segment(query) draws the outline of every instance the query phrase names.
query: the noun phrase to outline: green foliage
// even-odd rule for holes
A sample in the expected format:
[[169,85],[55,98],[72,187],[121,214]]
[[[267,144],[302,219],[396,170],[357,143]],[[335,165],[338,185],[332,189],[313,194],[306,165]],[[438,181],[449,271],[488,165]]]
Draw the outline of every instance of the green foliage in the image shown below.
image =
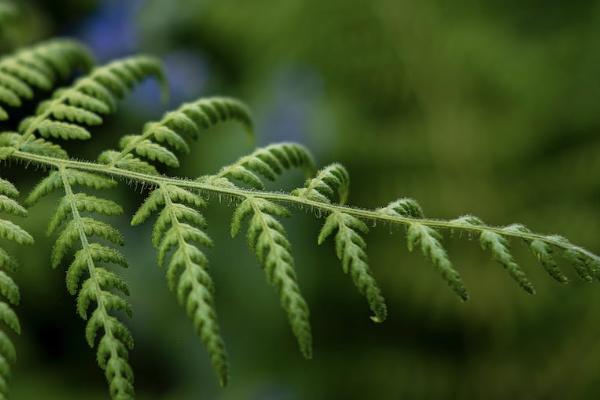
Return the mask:
[[314,162],[310,153],[304,146],[294,143],[280,143],[257,149],[252,153],[241,158],[233,164],[223,167],[216,175],[201,177],[199,181],[218,185],[235,186],[230,180],[238,181],[258,190],[264,189],[264,184],[260,177],[273,181],[277,175],[281,174],[284,170],[292,168],[301,168],[307,175],[311,175],[315,169]]
[[92,64],[92,57],[87,49],[77,42],[67,39],[56,39],[20,50],[14,54],[0,58],[0,120],[5,120],[9,118],[9,114],[3,106],[20,107],[24,101],[32,99],[35,89],[48,90],[52,89],[59,79],[64,80],[77,69],[89,69]]
[[[124,257],[113,245],[122,245],[125,239],[117,229],[95,215],[114,216],[124,211],[117,202],[74,190],[78,187],[98,190],[114,188],[119,180],[141,184],[151,191],[130,222],[136,226],[158,213],[152,232],[152,242],[158,252],[158,265],[166,267],[167,283],[189,316],[209,355],[221,383],[225,386],[229,377],[227,356],[217,319],[214,300],[215,290],[203,248],[212,245],[201,210],[210,194],[225,196],[236,203],[231,225],[232,237],[246,227],[249,246],[264,270],[269,283],[275,286],[303,356],[312,357],[312,340],[308,306],[299,287],[291,245],[279,218],[288,216],[290,205],[315,211],[326,218],[318,238],[319,245],[332,235],[342,267],[368,302],[376,322],[384,321],[388,313],[382,293],[368,265],[366,238],[369,221],[404,227],[410,251],[418,247],[462,300],[469,296],[442,243],[442,229],[479,236],[480,242],[523,288],[533,294],[533,286],[511,256],[508,238],[524,240],[549,274],[560,282],[567,282],[552,254],[559,250],[584,280],[600,279],[600,258],[560,237],[537,234],[520,225],[498,227],[486,225],[474,217],[462,217],[451,221],[426,218],[417,201],[403,198],[375,211],[346,206],[349,194],[349,174],[341,164],[332,164],[315,174],[315,164],[309,151],[302,144],[278,143],[257,149],[213,175],[205,175],[195,180],[175,178],[159,173],[159,168],[179,166],[178,152],[190,152],[189,141],[199,137],[200,132],[224,121],[239,121],[249,133],[253,131],[249,110],[237,100],[219,97],[198,100],[166,114],[159,121],[146,124],[140,134],[122,137],[119,150],[101,152],[97,162],[73,160],[55,140],[87,140],[93,136],[89,127],[102,123],[107,114],[116,111],[116,104],[134,85],[151,76],[165,84],[160,62],[148,56],[134,56],[95,68],[66,88],[55,90],[50,99],[42,102],[34,115],[22,121],[17,131],[0,134],[0,157],[11,161],[33,163],[49,171],[30,193],[24,204],[31,206],[50,193],[60,192],[62,196],[48,226],[49,235],[58,232],[50,263],[55,268],[71,257],[66,276],[67,291],[77,296],[77,312],[87,322],[86,337],[90,346],[97,346],[97,362],[105,372],[112,399],[130,399],[134,396],[133,373],[127,357],[134,344],[130,333],[114,312],[132,313],[124,295],[128,294],[127,284],[107,266],[128,266]],[[23,50],[0,61],[0,102],[17,108],[37,89],[54,89],[58,77],[66,78],[90,60],[86,50],[74,42],[54,41]],[[264,178],[273,182],[283,171],[295,168],[303,170],[308,179],[304,187],[288,192],[265,190]],[[16,189],[6,181],[0,181],[0,211],[19,216],[26,216],[26,210],[15,201]],[[0,238],[31,244],[30,235],[10,221],[0,220]],[[0,276],[0,292],[11,304],[19,301],[18,289],[3,270]],[[0,303],[0,320],[18,333],[18,320],[7,304]],[[3,331],[0,335],[0,356],[11,360],[14,352]],[[0,266],[9,271],[17,264],[1,249]],[[7,371],[0,357],[0,372]],[[10,118],[9,107],[1,111]]]
[[290,215],[286,208],[267,200],[249,196],[237,207],[232,219],[231,233],[234,238],[240,230],[244,219],[251,217],[248,224],[247,237],[249,246],[256,255],[266,273],[268,281],[277,288],[282,306],[286,310],[290,324],[299,344],[300,349],[306,358],[312,358],[312,338],[309,320],[309,313],[308,306],[301,293],[297,281],[293,258],[291,254],[291,245],[287,239],[285,230],[275,216],[284,217]]
[[[0,246],[0,296],[0,322],[18,335],[21,330],[18,318],[12,307],[18,305],[20,301],[20,292],[17,285],[8,273],[16,271],[18,265],[16,260]],[[4,326],[0,326],[0,398],[5,398],[8,394],[8,387],[7,380],[10,374],[10,365],[16,361],[16,351],[12,342],[4,330]],[[0,178],[0,212],[19,217],[27,217],[27,212],[15,199],[19,194],[15,186],[8,181]],[[0,218],[0,239],[12,240],[18,243],[33,244],[33,239],[25,230],[10,221]]]

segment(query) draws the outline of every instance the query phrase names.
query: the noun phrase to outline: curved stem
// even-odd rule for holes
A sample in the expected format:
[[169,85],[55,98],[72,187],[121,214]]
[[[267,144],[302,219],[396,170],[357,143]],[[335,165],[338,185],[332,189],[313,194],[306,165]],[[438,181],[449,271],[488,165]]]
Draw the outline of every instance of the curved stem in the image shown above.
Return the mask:
[[182,178],[176,178],[159,175],[153,175],[130,171],[111,166],[91,162],[57,158],[27,153],[16,149],[9,157],[45,166],[57,168],[68,168],[108,175],[128,181],[141,182],[156,186],[163,184],[168,184],[201,192],[229,196],[234,198],[243,199],[252,196],[278,202],[309,208],[325,214],[329,214],[336,211],[352,215],[363,220],[401,225],[409,225],[413,223],[419,223],[430,227],[479,233],[486,231],[494,232],[506,237],[512,237],[527,240],[539,240],[566,250],[576,250],[600,264],[600,257],[581,247],[567,244],[555,237],[530,232],[510,231],[497,226],[466,224],[462,222],[428,218],[415,218],[396,215],[388,215],[377,211],[316,201],[282,192],[264,191],[234,187],[224,187]]

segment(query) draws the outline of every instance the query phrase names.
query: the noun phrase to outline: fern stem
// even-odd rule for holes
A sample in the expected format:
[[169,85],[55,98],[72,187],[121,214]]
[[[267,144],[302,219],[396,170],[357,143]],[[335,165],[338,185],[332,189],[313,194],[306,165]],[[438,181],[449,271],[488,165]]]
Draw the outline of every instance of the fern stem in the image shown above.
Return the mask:
[[234,187],[224,187],[182,178],[175,178],[147,174],[125,170],[115,167],[109,168],[105,165],[92,162],[62,159],[34,154],[16,150],[8,157],[36,164],[58,168],[67,168],[97,173],[122,179],[126,181],[141,182],[156,186],[163,184],[168,184],[201,192],[228,196],[243,200],[251,196],[281,203],[285,203],[318,211],[324,215],[336,212],[342,212],[373,223],[379,222],[407,226],[414,223],[419,223],[434,228],[480,233],[487,231],[494,232],[506,237],[512,237],[529,241],[538,240],[565,250],[575,250],[600,264],[600,257],[584,248],[570,244],[566,244],[558,238],[537,233],[514,230],[507,230],[497,226],[468,224],[458,221],[453,221],[429,218],[418,218],[385,214],[378,211],[316,201],[282,192],[264,191]]

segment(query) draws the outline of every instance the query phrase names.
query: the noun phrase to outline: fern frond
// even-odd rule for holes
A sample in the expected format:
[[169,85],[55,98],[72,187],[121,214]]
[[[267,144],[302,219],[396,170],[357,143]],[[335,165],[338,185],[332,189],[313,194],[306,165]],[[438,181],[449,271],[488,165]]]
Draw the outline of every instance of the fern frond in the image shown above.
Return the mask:
[[[0,296],[0,321],[18,335],[21,329],[18,317],[12,307],[18,305],[20,301],[20,289],[7,272],[15,272],[18,265],[15,259],[0,247]],[[10,374],[10,365],[16,361],[16,351],[10,339],[5,332],[3,325],[0,329],[0,383],[0,398],[6,398],[8,391],[7,381]],[[6,180],[0,178],[0,211],[22,217],[26,216],[27,212],[15,199],[19,193],[13,184]],[[27,232],[17,225],[0,217],[0,238],[13,240],[19,243],[32,244],[34,240]]]
[[269,180],[273,180],[285,170],[293,168],[299,168],[303,170],[308,177],[315,172],[315,165],[311,154],[304,146],[294,143],[279,143],[257,149],[249,155],[242,157],[234,163],[221,169],[216,175],[200,177],[198,181],[223,186],[233,185],[232,180],[238,181],[246,184],[253,188],[261,190],[265,188],[261,176]]
[[246,106],[237,100],[223,97],[211,97],[184,104],[176,110],[168,112],[159,121],[146,124],[141,135],[128,135],[122,138],[120,142],[121,151],[108,150],[99,155],[99,162],[123,169],[152,174],[157,174],[156,169],[145,160],[156,161],[171,167],[177,167],[180,163],[173,151],[189,153],[189,146],[186,139],[197,139],[201,131],[209,128],[222,122],[235,121],[241,122],[248,132],[252,134],[252,125],[250,113]]
[[103,120],[100,114],[106,114],[114,111],[117,100],[121,98],[139,83],[149,77],[156,77],[165,89],[164,73],[160,61],[147,56],[134,56],[125,59],[114,61],[106,65],[93,69],[90,74],[79,79],[69,88],[57,90],[51,99],[40,104],[35,117],[31,118],[18,128],[24,137],[18,148],[23,152],[23,144],[35,139],[36,133],[44,137],[85,140],[92,136],[84,126],[92,126],[101,124]]
[[388,215],[415,218],[408,223],[407,236],[408,249],[411,251],[416,247],[420,247],[424,256],[429,259],[456,294],[466,301],[469,297],[460,275],[454,268],[445,250],[440,241],[441,237],[440,233],[431,227],[418,221],[425,217],[419,204],[413,199],[404,198],[393,202],[384,208],[380,209],[379,212]]
[[71,39],[56,39],[20,50],[13,54],[0,59],[0,120],[8,119],[8,114],[2,105],[7,105],[13,107],[20,107],[23,101],[33,98],[34,89],[50,90],[55,84],[58,78],[65,79],[76,69],[81,68],[86,70],[90,68],[93,63],[91,53],[81,44]]
[[369,230],[366,224],[353,216],[339,212],[334,212],[329,215],[319,235],[318,243],[321,244],[331,235],[335,233],[336,256],[342,261],[343,271],[350,274],[356,287],[358,288],[359,292],[367,298],[371,309],[374,314],[372,318],[375,322],[383,322],[387,316],[387,308],[385,300],[377,283],[373,276],[368,264],[368,258],[366,252],[366,243],[361,234],[367,234]]
[[[165,86],[161,64],[151,57],[134,56],[96,68],[67,88],[55,90],[49,100],[40,103],[34,115],[24,119],[15,132],[0,132],[0,160],[17,161],[52,171],[30,192],[25,205],[33,204],[54,191],[64,192],[48,225],[48,234],[58,232],[50,262],[55,268],[72,255],[66,274],[67,291],[77,297],[77,312],[87,323],[85,336],[91,347],[97,346],[97,362],[104,371],[113,399],[133,399],[133,373],[127,359],[134,342],[129,331],[113,312],[131,313],[131,307],[123,296],[129,294],[126,282],[109,268],[128,265],[122,254],[110,245],[124,242],[121,233],[108,223],[96,219],[95,214],[109,216],[123,213],[116,202],[72,190],[76,185],[95,189],[112,188],[118,179],[153,189],[130,221],[136,226],[157,213],[151,240],[157,251],[158,265],[165,266],[168,285],[188,314],[207,351],[222,385],[228,380],[228,361],[215,310],[214,287],[203,248],[213,245],[205,230],[206,222],[199,210],[205,205],[204,194],[213,194],[238,203],[232,218],[231,233],[235,237],[246,223],[248,243],[278,294],[302,353],[311,358],[312,340],[308,306],[299,289],[289,240],[278,218],[289,215],[283,204],[311,209],[327,217],[318,237],[319,245],[333,235],[337,257],[361,294],[366,298],[376,322],[385,320],[387,312],[385,301],[370,269],[366,249],[367,221],[406,227],[409,250],[418,247],[458,295],[466,301],[468,294],[442,243],[440,231],[445,229],[478,236],[479,241],[524,289],[533,294],[533,285],[517,264],[509,249],[509,238],[524,240],[549,274],[560,283],[568,281],[555,260],[555,252],[571,262],[578,275],[585,281],[600,280],[600,257],[557,236],[537,234],[518,224],[505,227],[489,226],[471,215],[453,220],[427,219],[416,200],[398,199],[382,209],[372,210],[346,206],[349,190],[349,174],[341,164],[331,164],[314,175],[315,167],[309,151],[300,144],[282,143],[259,148],[213,175],[202,176],[196,180],[179,179],[160,174],[158,164],[177,168],[180,152],[189,152],[191,142],[204,129],[225,121],[238,121],[251,133],[252,127],[249,110],[237,100],[220,97],[201,99],[166,113],[159,121],[147,123],[139,134],[124,136],[118,150],[103,151],[96,163],[71,159],[53,140],[85,140],[91,137],[88,127],[102,123],[104,116],[115,111],[118,100],[145,78],[155,76]],[[0,59],[0,120],[8,118],[10,108],[19,107],[34,96],[36,90],[54,89],[58,80],[70,76],[77,69],[90,64],[88,52],[76,42],[62,40],[43,44]],[[18,333],[20,326],[11,306],[19,301],[19,290],[7,272],[16,269],[16,261],[0,248],[0,296],[0,321]],[[275,180],[285,169],[300,168],[312,179],[291,193],[265,190],[265,180]],[[12,184],[0,179],[0,212],[23,217],[27,211],[14,199],[18,193]],[[4,380],[9,371],[5,360],[14,360],[15,350],[4,331],[0,329],[0,399],[5,395]],[[17,224],[0,218],[0,238],[30,244],[34,239]]]
[[305,187],[294,190],[292,194],[299,197],[325,203],[335,202],[343,205],[347,200],[349,192],[349,175],[345,167],[338,163],[334,163],[320,170],[315,177],[307,181]]
[[249,247],[255,253],[265,272],[269,283],[275,286],[279,293],[281,304],[287,313],[292,330],[297,339],[301,351],[306,358],[312,358],[312,338],[309,320],[309,311],[308,306],[301,293],[297,281],[291,249],[291,245],[287,239],[285,230],[275,216],[285,217],[289,215],[287,209],[270,201],[249,196],[236,208],[232,220],[231,233],[234,238],[239,232],[245,219],[250,216],[247,234]]
[[205,220],[197,209],[204,206],[204,201],[197,195],[177,187],[168,185],[162,185],[153,191],[132,219],[132,225],[140,224],[149,218],[151,214],[162,208],[153,229],[152,241],[158,252],[158,265],[163,266],[168,259],[166,275],[170,289],[177,294],[178,301],[185,309],[209,354],[213,366],[223,386],[227,384],[229,374],[227,355],[218,323],[214,301],[214,284],[208,272],[208,260],[198,245],[211,246],[212,242],[204,232]]
[[[319,235],[318,243],[322,244],[329,236],[335,233],[336,255],[342,262],[343,271],[350,274],[359,292],[367,298],[371,310],[374,314],[372,318],[375,322],[383,322],[387,316],[387,307],[380,289],[369,268],[365,242],[362,236],[368,233],[368,228],[366,224],[357,218],[345,213],[337,211],[328,216]],[[305,187],[292,191],[292,195],[323,203],[337,202],[342,205],[347,199],[349,191],[349,174],[343,166],[336,163],[323,168],[314,178],[307,180]]]
[[[129,331],[119,320],[109,313],[113,311],[123,311],[130,315],[131,308],[128,302],[114,291],[128,294],[127,285],[119,276],[96,264],[100,262],[106,264],[110,263],[126,267],[127,263],[121,253],[114,249],[90,241],[93,235],[116,244],[122,244],[122,236],[117,230],[108,224],[89,217],[82,217],[79,211],[96,212],[109,215],[117,214],[122,210],[119,206],[108,200],[99,199],[82,193],[73,193],[72,182],[94,185],[88,176],[78,180],[69,170],[63,168],[51,173],[52,179],[59,180],[65,194],[50,225],[52,231],[70,216],[70,220],[59,235],[52,253],[52,266],[56,268],[71,249],[78,247],[67,273],[66,282],[69,292],[77,295],[77,310],[82,319],[87,320],[86,333],[87,342],[92,348],[96,343],[96,336],[101,333],[97,348],[97,360],[99,365],[105,372],[112,399],[133,399],[134,394],[132,370],[128,362],[128,351],[133,348],[133,340]],[[88,310],[93,307],[90,315]]]

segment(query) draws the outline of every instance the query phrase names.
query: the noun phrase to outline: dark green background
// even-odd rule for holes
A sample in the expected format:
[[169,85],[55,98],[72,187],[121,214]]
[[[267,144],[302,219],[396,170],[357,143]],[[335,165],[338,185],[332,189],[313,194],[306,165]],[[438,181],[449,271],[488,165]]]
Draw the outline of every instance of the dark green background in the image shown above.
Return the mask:
[[[21,1],[22,17],[3,29],[2,50],[57,35],[78,37],[92,47],[101,62],[140,51],[165,59],[173,93],[169,107],[202,96],[220,94],[239,96],[253,108],[257,127],[257,143],[250,143],[237,125],[230,125],[205,133],[179,171],[169,172],[192,177],[211,172],[259,145],[288,139],[309,145],[321,166],[337,160],[346,165],[352,177],[351,204],[372,209],[402,196],[417,198],[429,216],[451,218],[470,212],[493,224],[524,223],[536,231],[561,234],[596,252],[600,251],[600,1],[353,0],[193,0],[102,1]],[[166,285],[150,244],[150,224],[130,229],[127,217],[114,219],[126,236],[134,320],[127,321],[137,341],[132,355],[138,399],[507,399],[596,399],[600,390],[600,286],[580,282],[568,267],[571,285],[561,286],[550,279],[521,243],[514,243],[515,254],[539,291],[534,297],[524,293],[473,239],[447,236],[447,248],[471,292],[471,301],[462,304],[422,256],[407,252],[402,233],[385,226],[375,226],[368,238],[371,266],[387,297],[391,317],[383,325],[372,324],[366,304],[342,272],[331,245],[316,247],[319,222],[300,210],[285,224],[292,242],[301,286],[311,308],[316,357],[311,361],[302,360],[276,296],[242,238],[231,240],[227,231],[232,208],[215,198],[207,211],[208,231],[217,244],[209,253],[217,290],[217,308],[231,359],[231,385],[220,390],[201,343]],[[84,338],[84,327],[64,286],[64,269],[52,270],[48,262],[51,240],[44,237],[45,226],[57,197],[38,204],[23,224],[36,236],[36,247],[15,249],[23,267],[17,276],[24,300],[18,309],[24,334],[16,340],[20,357],[12,381],[12,399],[106,399],[104,379]],[[68,147],[80,157],[94,158],[104,147],[115,147],[120,135],[138,132],[145,121],[156,119],[166,110],[153,83],[139,88],[91,141]],[[43,173],[2,165],[2,174],[16,179],[25,193]],[[143,196],[123,186],[114,195],[131,215]],[[302,184],[302,176],[289,173],[281,184],[288,189]]]

